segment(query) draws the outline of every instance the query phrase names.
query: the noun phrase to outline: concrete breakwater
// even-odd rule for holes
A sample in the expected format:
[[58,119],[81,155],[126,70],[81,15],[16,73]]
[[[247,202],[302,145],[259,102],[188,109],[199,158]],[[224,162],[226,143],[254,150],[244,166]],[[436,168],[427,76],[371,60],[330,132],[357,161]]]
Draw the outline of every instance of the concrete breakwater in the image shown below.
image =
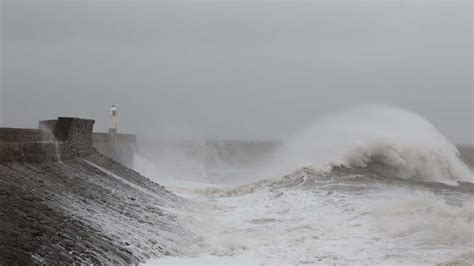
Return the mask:
[[39,121],[39,129],[0,128],[0,162],[48,162],[66,160],[82,156],[87,156],[97,151],[129,167],[133,166],[133,155],[136,143],[136,136],[131,134],[118,134],[112,135],[105,133],[92,133],[94,124],[94,120],[75,118],[60,117],[56,120]]
[[169,210],[182,209],[186,201],[147,178],[98,152],[94,147],[93,120],[74,118],[60,118],[56,121],[45,121],[40,124],[40,129],[0,129],[0,207],[0,265],[74,265],[78,264],[97,265],[133,265],[151,258],[171,254],[181,254],[186,252],[192,236]]
[[39,129],[28,129],[0,128],[0,161],[5,162],[28,162],[33,163],[57,161],[71,159],[77,157],[91,155],[95,150],[92,143],[92,135],[87,132],[92,132],[94,121],[92,120],[73,118],[58,118],[58,120],[41,121]]

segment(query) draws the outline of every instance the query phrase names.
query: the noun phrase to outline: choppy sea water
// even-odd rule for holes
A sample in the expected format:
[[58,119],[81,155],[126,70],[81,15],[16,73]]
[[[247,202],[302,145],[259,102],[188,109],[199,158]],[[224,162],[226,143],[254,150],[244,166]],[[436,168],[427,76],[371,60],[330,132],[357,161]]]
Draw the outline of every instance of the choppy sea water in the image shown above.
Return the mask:
[[192,247],[193,252],[184,257],[168,257],[150,262],[150,265],[183,265],[236,264],[240,265],[325,264],[361,265],[366,264],[431,265],[440,263],[469,264],[474,257],[474,207],[473,192],[445,187],[433,187],[402,181],[390,184],[374,180],[364,180],[356,176],[325,180],[320,180],[311,172],[300,171],[291,177],[294,183],[263,187],[252,193],[231,190],[235,195],[225,195],[229,190],[220,188],[206,189],[175,189],[180,195],[192,199],[199,207],[182,218],[200,237]]
[[[474,258],[474,174],[460,159],[456,148],[423,119],[413,114],[392,109],[362,111],[370,118],[360,122],[361,111],[343,115],[321,123],[298,136],[260,169],[214,169],[209,176],[190,179],[175,177],[161,177],[157,180],[194,204],[179,219],[197,235],[189,253],[178,257],[167,257],[151,260],[144,265],[382,265],[472,265]],[[401,122],[412,125],[408,131],[399,129]],[[229,180],[243,180],[244,185],[236,185]],[[351,128],[350,133],[341,134],[341,124],[344,129]]]

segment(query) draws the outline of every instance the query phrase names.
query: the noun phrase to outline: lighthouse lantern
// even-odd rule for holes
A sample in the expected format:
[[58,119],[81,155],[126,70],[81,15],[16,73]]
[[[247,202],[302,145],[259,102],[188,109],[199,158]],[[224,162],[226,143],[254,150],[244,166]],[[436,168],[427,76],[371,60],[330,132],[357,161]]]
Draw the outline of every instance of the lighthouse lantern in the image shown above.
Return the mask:
[[110,108],[110,112],[109,117],[110,120],[109,133],[110,134],[114,135],[117,134],[117,118],[118,110],[116,106],[114,105],[113,104]]

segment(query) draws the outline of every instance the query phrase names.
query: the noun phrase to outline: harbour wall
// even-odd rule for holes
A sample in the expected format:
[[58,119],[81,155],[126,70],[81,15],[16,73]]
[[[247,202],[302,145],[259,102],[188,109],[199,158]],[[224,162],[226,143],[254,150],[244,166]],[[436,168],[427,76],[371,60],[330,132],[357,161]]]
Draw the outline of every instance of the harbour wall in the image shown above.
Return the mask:
[[65,117],[60,117],[55,120],[51,120],[39,121],[39,129],[4,128],[0,128],[0,162],[21,162],[36,163],[67,160],[92,154],[97,151],[127,166],[133,165],[133,157],[136,141],[136,136],[129,134],[120,134],[110,135],[106,133],[93,133],[94,120],[88,119]]

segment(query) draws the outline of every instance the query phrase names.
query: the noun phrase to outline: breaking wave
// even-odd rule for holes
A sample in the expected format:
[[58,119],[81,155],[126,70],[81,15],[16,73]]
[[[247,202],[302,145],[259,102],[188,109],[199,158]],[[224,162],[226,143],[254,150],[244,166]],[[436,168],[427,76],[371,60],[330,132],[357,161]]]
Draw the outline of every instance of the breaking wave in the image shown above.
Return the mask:
[[302,167],[310,167],[321,170],[330,171],[335,167],[357,168],[377,164],[385,166],[393,177],[416,180],[426,182],[438,182],[456,186],[458,181],[467,182],[474,182],[474,175],[459,157],[459,152],[430,122],[418,115],[398,108],[383,106],[368,106],[321,119],[283,145],[268,169],[277,167],[281,174],[285,174]]
[[189,208],[191,220],[185,222],[200,236],[191,248],[192,252],[188,258],[169,257],[155,263],[159,265],[198,264],[236,264],[347,265],[387,264],[392,265],[434,265],[438,263],[468,265],[474,256],[471,248],[474,241],[474,214],[473,210],[474,175],[460,158],[457,148],[452,144],[425,119],[414,113],[386,106],[371,106],[357,109],[321,119],[280,146],[279,150],[259,169],[253,172],[245,185],[224,188],[225,182],[212,187],[194,186],[183,188],[180,181],[176,182],[178,192],[189,198],[200,207]]
[[323,118],[281,146],[278,152],[265,165],[260,172],[254,175],[267,178],[256,182],[231,189],[209,188],[203,193],[218,196],[232,196],[250,193],[269,187],[293,186],[298,185],[310,180],[339,177],[347,179],[357,177],[368,177],[406,180],[407,181],[437,183],[454,186],[464,183],[474,183],[474,175],[460,158],[458,149],[451,143],[425,119],[416,114],[396,108],[384,106],[369,106]]

